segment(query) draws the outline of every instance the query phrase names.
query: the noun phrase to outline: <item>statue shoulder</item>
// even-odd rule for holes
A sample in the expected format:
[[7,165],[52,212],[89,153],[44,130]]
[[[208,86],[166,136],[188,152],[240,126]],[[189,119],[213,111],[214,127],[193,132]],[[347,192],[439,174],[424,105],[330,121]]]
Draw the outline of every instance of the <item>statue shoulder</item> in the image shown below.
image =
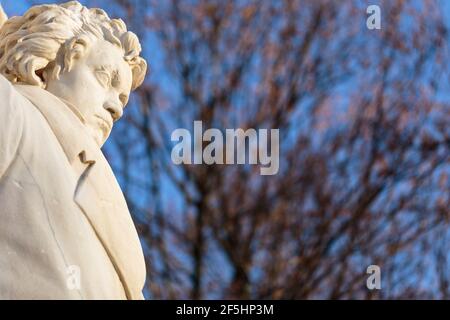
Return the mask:
[[5,76],[0,73],[0,87],[2,98],[4,94],[4,93],[8,92],[12,92],[14,90],[13,85],[9,80],[5,78]]
[[9,80],[7,80],[4,76],[0,74],[0,122],[1,134],[5,134],[5,130],[9,129],[19,131],[22,125],[23,119],[23,104],[24,104],[22,95],[16,90]]
[[1,74],[0,75],[0,100],[1,102],[0,107],[1,113],[12,113],[16,113],[21,112],[20,101],[18,97],[22,95],[15,89],[12,83]]
[[0,87],[1,85],[3,88],[4,85],[9,86],[7,85],[12,86],[12,85],[1,73],[0,75]]
[[19,146],[23,133],[24,126],[23,101],[17,98],[19,94],[8,80],[1,75],[0,76],[0,156],[0,180],[4,173],[15,156]]

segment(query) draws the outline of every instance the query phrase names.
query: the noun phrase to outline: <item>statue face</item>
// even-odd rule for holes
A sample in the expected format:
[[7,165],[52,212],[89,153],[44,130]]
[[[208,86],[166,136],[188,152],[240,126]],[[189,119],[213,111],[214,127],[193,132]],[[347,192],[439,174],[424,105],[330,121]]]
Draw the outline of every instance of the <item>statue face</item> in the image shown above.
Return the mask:
[[122,116],[124,107],[127,103],[132,84],[132,73],[128,64],[123,58],[123,50],[104,40],[98,40],[86,48],[86,52],[74,61],[70,71],[61,72],[59,79],[51,79],[47,81],[47,90],[63,100],[78,116],[85,124],[89,133],[100,147],[104,144],[112,129],[113,123]]

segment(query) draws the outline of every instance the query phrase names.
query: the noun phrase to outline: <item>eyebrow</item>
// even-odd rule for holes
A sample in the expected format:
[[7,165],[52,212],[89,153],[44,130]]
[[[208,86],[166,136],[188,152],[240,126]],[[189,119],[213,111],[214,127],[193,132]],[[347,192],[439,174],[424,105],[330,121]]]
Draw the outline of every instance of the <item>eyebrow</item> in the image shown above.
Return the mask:
[[98,69],[102,70],[103,71],[112,72],[114,70],[113,66],[112,66],[108,64],[102,64],[104,65],[100,65]]
[[111,78],[111,83],[115,83],[116,85],[120,85],[120,78],[119,71],[110,65],[104,64],[106,65],[102,65],[96,69],[102,71],[110,73]]
[[[108,64],[104,64],[106,65],[101,65],[100,68],[103,71],[109,72],[111,76],[111,85],[116,88],[120,86],[121,82],[121,80],[119,70]],[[129,98],[129,95],[125,94],[127,102]]]
[[112,85],[117,87],[120,86],[121,81],[119,71],[116,69],[112,71],[111,76]]

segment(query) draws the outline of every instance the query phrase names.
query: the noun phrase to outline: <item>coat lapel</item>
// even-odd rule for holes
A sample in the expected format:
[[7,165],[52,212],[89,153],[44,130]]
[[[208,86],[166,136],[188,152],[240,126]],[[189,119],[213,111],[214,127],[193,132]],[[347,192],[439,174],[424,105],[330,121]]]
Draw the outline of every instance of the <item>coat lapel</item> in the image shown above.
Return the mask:
[[144,259],[137,234],[132,220],[127,208],[126,203],[116,181],[113,180],[111,175],[102,164],[102,159],[97,159],[95,163],[89,164],[79,180],[77,188],[75,192],[74,200],[82,210],[94,228],[100,240],[103,244],[124,286],[128,298],[133,299],[138,299],[142,297],[142,285],[145,280],[145,270],[142,269]]

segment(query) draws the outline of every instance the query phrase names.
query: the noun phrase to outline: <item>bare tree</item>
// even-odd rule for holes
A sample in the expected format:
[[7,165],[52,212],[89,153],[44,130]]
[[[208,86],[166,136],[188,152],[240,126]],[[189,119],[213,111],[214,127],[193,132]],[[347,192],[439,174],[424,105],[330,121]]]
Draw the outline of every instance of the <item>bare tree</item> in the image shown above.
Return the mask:
[[[284,0],[275,1],[205,0],[116,0],[113,5],[98,0],[94,3],[115,10],[143,38],[145,55],[150,63],[150,72],[146,83],[134,97],[106,150],[118,175],[142,237],[148,268],[147,294],[151,298],[285,298],[289,299],[320,298],[449,298],[448,246],[450,209],[450,125],[448,32],[437,1],[384,1],[382,7],[382,30],[366,29],[366,3],[360,1]],[[260,176],[258,166],[236,165],[174,165],[170,158],[171,147],[170,134],[174,128],[192,128],[193,120],[201,120],[207,128],[280,128],[280,172],[273,176]],[[366,288],[366,267],[372,264],[380,265],[382,273],[382,291],[371,291]]]

